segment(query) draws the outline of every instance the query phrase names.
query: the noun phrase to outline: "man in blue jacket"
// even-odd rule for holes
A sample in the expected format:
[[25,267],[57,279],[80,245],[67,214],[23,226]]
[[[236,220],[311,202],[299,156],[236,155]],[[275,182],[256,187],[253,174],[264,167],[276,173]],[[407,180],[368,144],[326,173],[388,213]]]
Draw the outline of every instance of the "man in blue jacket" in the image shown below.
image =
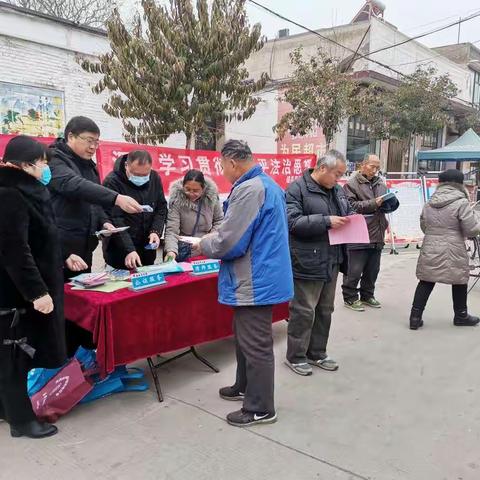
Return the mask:
[[234,385],[220,389],[219,394],[223,399],[243,401],[243,408],[227,415],[227,422],[232,425],[242,427],[260,423],[274,423],[277,418],[274,405],[274,360],[272,330],[272,313],[273,305],[289,301],[293,295],[293,283],[288,242],[288,229],[284,191],[254,162],[251,150],[245,142],[230,139],[223,148],[221,162],[224,176],[234,185],[224,206],[225,214],[224,221],[218,231],[204,237],[194,248],[194,252],[222,260],[219,278],[219,302],[234,307],[234,328],[237,362],[236,380]]

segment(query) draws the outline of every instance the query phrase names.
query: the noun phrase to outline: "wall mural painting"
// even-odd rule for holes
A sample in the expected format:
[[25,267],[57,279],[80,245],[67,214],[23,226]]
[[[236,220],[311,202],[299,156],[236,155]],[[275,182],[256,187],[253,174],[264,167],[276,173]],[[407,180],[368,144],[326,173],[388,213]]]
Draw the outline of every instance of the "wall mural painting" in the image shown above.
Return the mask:
[[64,130],[65,121],[64,95],[62,91],[4,82],[0,82],[0,133],[7,134],[24,134],[42,137],[46,136],[57,137]]

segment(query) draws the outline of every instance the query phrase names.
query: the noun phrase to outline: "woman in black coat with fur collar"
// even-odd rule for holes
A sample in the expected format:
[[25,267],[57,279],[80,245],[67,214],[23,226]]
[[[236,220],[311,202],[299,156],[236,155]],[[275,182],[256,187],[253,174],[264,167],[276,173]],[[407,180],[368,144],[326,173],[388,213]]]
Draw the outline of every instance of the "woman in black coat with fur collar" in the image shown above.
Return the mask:
[[37,421],[27,393],[27,374],[29,369],[36,367],[52,368],[61,366],[66,358],[63,306],[63,280],[61,250],[48,190],[45,185],[49,182],[48,149],[27,136],[19,136],[12,139],[7,145],[0,169],[0,416],[10,424],[12,436],[24,436],[39,438],[55,434],[57,430],[55,426]]

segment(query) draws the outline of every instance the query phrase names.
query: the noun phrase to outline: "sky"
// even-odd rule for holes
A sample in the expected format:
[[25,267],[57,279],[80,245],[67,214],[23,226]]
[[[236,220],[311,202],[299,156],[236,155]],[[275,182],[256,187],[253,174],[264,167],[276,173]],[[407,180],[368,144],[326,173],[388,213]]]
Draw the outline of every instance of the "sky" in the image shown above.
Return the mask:
[[[390,23],[398,27],[400,31],[410,36],[414,36],[454,22],[475,12],[480,12],[480,0],[459,0],[453,1],[431,0],[382,0],[386,6],[385,19]],[[364,0],[256,0],[260,3],[295,21],[312,29],[327,28],[337,25],[349,23],[364,4]],[[262,10],[249,2],[247,8],[251,23],[261,23],[263,34],[270,39],[275,38],[279,29],[290,28],[290,34],[302,33],[303,30]],[[456,43],[458,38],[458,25],[436,34],[424,38],[419,41],[430,47]],[[480,48],[480,16],[472,20],[462,23],[459,42],[477,42],[476,46]],[[135,0],[125,0],[128,5],[133,5]]]

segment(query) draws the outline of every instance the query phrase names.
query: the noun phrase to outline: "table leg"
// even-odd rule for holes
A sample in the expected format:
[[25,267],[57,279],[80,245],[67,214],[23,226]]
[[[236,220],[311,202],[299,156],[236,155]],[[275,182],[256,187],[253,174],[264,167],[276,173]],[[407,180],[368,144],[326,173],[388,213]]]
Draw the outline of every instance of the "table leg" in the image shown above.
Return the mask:
[[[155,364],[151,357],[147,358],[147,360],[154,382],[157,393],[158,401],[163,403],[163,397],[157,370],[164,365],[180,358],[186,355],[191,354],[205,365],[218,374],[219,369],[211,363],[204,357],[198,353],[194,346],[191,346],[190,349],[184,351],[172,357],[159,361]],[[158,354],[156,359],[160,360],[161,358]]]
[[195,357],[196,358],[207,366],[211,369],[216,373],[219,373],[220,370],[206,359],[206,358],[200,355],[197,351],[193,345],[190,349],[190,351]]
[[163,402],[164,401],[162,393],[158,375],[156,370],[159,366],[160,365],[155,365],[151,359],[152,358],[148,358],[147,360],[154,382],[157,393],[157,397],[159,402]]

